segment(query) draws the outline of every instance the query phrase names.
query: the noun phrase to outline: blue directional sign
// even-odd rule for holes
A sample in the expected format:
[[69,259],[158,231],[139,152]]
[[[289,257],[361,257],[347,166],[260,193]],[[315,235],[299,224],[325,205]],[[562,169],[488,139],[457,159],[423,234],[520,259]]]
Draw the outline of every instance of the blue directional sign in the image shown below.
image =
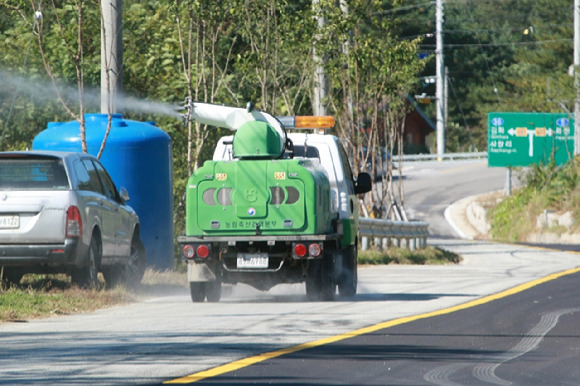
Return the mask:
[[516,167],[549,162],[553,156],[557,165],[565,164],[574,155],[574,119],[565,113],[519,113],[511,112],[501,113],[496,112],[488,114],[488,166],[495,167]]

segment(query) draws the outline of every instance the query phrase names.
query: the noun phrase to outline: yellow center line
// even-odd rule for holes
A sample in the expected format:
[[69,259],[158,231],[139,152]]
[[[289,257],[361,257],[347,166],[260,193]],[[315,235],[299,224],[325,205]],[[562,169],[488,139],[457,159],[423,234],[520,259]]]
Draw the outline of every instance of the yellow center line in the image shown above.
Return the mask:
[[225,374],[234,371],[271,359],[311,348],[313,348],[374,332],[384,329],[418,320],[447,314],[481,305],[522,292],[536,286],[559,278],[568,275],[580,272],[580,267],[575,268],[552,274],[542,278],[525,283],[504,291],[458,305],[422,314],[395,319],[359,329],[346,333],[278,350],[249,357],[183,377],[164,382],[166,384],[182,384],[193,383],[200,380]]

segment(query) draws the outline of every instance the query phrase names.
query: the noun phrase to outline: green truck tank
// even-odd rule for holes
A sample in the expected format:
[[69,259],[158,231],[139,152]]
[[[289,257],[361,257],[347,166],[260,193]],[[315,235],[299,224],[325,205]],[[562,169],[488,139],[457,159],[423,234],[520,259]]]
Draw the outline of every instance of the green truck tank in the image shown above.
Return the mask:
[[362,172],[355,181],[346,158],[346,154],[336,137],[318,134],[287,134],[279,120],[265,113],[229,107],[195,103],[190,118],[203,123],[235,129],[235,134],[221,139],[216,148],[213,160],[207,161],[189,179],[186,190],[186,234],[178,238],[183,257],[187,261],[191,296],[194,302],[220,300],[222,284],[246,283],[259,290],[267,290],[278,284],[305,282],[308,298],[315,300],[331,300],[337,286],[341,296],[354,296],[357,284],[356,261],[358,221],[358,204],[355,195],[370,191],[370,176]]

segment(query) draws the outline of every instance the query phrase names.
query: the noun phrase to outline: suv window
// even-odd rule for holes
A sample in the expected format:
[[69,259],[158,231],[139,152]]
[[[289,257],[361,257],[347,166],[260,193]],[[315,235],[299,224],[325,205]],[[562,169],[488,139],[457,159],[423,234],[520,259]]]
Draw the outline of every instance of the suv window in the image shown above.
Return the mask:
[[93,162],[97,170],[97,173],[102,183],[105,190],[105,195],[111,199],[119,202],[120,198],[114,183],[102,165],[97,162]]
[[[74,166],[75,174],[77,178],[77,184],[76,189],[79,190],[90,191],[97,192],[102,194],[102,190],[97,176],[93,166],[90,162],[86,165],[80,161],[75,161]],[[95,178],[91,178],[91,176],[87,170],[87,166],[95,172],[93,174]]]
[[87,174],[84,178],[84,182],[82,183],[82,187],[79,185],[79,189],[92,191],[100,194],[104,195],[105,193],[100,180],[96,169],[93,163],[90,159],[82,159],[82,165],[75,169],[81,175],[77,174],[80,179],[83,172],[82,169]]
[[62,160],[53,158],[41,157],[36,157],[16,156],[12,158],[2,158],[0,161],[0,188],[8,190],[65,190],[69,189],[69,185],[68,181]]

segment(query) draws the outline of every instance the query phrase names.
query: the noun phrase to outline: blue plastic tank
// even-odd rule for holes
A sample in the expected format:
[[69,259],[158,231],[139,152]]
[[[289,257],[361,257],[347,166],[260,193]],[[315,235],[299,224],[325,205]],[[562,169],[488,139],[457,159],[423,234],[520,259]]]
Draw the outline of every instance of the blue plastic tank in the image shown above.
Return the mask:
[[[113,114],[111,128],[100,160],[107,170],[118,187],[123,186],[128,190],[130,198],[129,205],[133,207],[139,216],[141,225],[141,237],[146,249],[148,264],[157,268],[165,269],[173,267],[174,258],[173,241],[173,201],[172,150],[171,139],[167,133],[155,126],[154,122],[144,122],[124,120],[121,114]],[[80,124],[76,121],[68,122],[50,122],[45,130],[41,132],[34,138],[32,146],[33,150],[51,150],[81,152]],[[108,121],[108,114],[85,114],[87,152],[93,155],[97,155],[106,132]]]

